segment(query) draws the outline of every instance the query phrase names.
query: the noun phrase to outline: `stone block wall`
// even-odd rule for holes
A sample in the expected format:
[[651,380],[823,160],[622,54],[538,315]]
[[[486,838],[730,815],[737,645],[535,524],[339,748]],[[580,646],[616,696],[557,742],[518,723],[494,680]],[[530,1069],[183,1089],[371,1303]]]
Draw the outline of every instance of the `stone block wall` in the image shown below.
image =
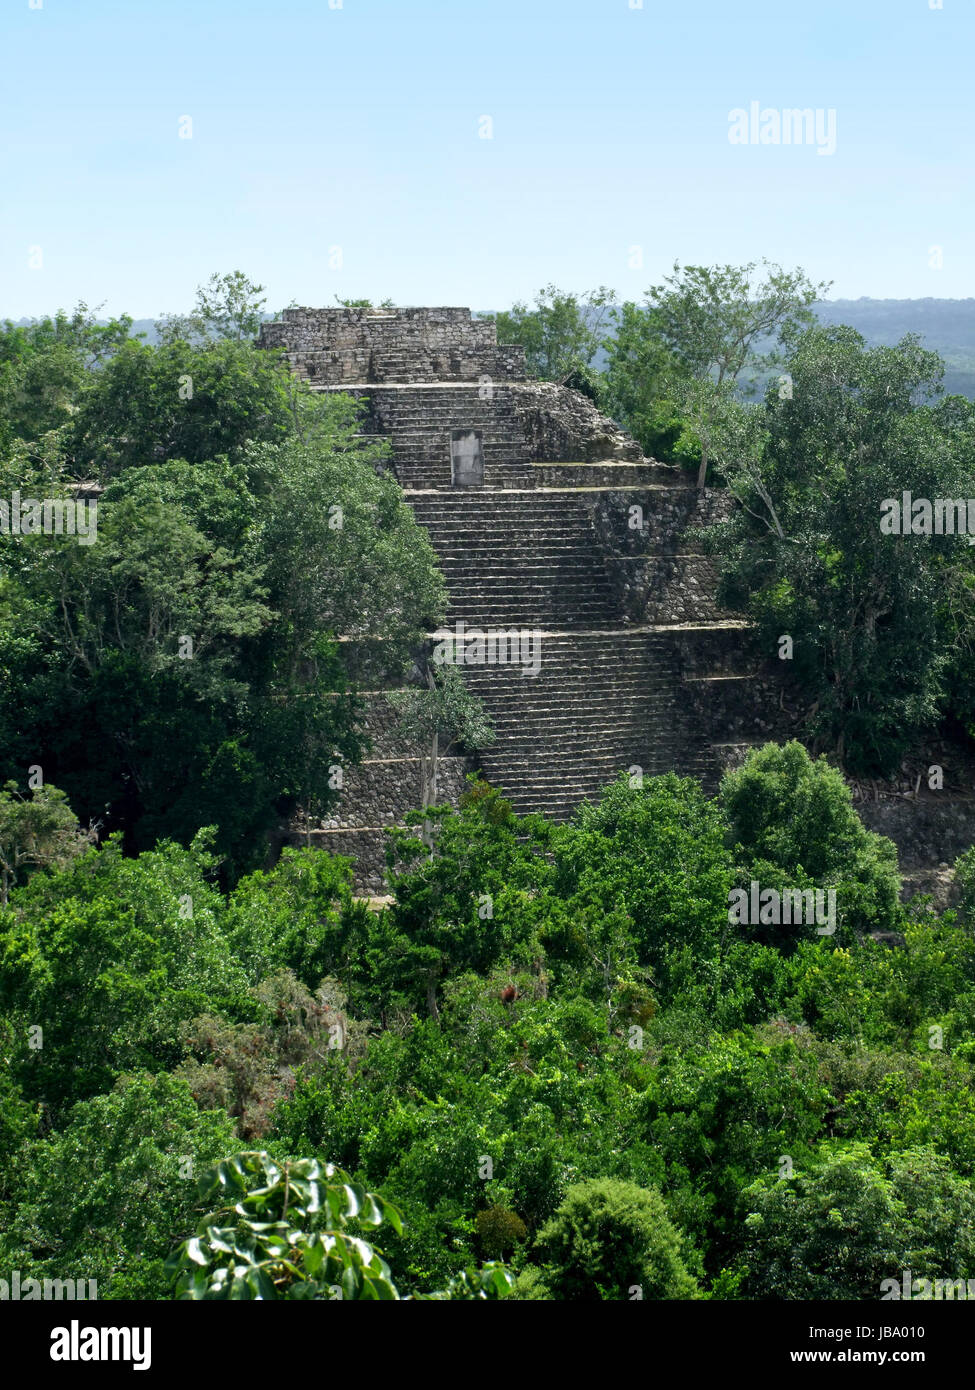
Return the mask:
[[599,411],[588,398],[564,386],[542,381],[522,381],[517,392],[516,405],[522,424],[528,456],[535,462],[574,462],[616,460],[644,461],[639,444]]
[[867,827],[895,841],[899,847],[901,868],[909,871],[943,863],[951,864],[975,843],[975,798],[970,796],[962,800],[952,798],[938,799],[935,793],[918,799],[907,795],[887,797],[878,800],[857,802],[857,809],[861,819]]
[[700,544],[691,533],[697,528],[719,523],[730,514],[731,501],[727,494],[710,488],[700,492],[685,485],[600,490],[593,506],[593,526],[610,583],[621,612],[632,622],[666,623],[717,622],[728,616],[716,604],[717,573],[713,561],[701,552]]
[[457,381],[476,382],[485,377],[494,380],[524,377],[524,352],[519,346],[498,346],[494,321],[474,318],[467,308],[442,308],[366,309],[296,308],[284,310],[281,320],[261,325],[259,347],[285,350],[295,371],[315,384],[328,385],[381,382]]
[[[350,856],[356,860],[356,882],[360,892],[380,896],[385,890],[385,851],[388,830],[403,823],[406,813],[418,809],[422,803],[421,764],[416,745],[404,737],[385,691],[376,691],[365,694],[362,723],[372,745],[361,763],[343,769],[343,788],[337,804],[322,818],[294,825],[287,838],[292,845],[311,845],[334,854]],[[438,800],[455,805],[466,787],[466,777],[477,770],[476,760],[455,751],[438,761]]]
[[[474,758],[451,758],[441,780],[445,798],[456,799],[475,765],[521,812],[538,811],[563,820],[585,799],[595,799],[620,772],[637,766],[648,776],[673,769],[714,786],[723,766],[751,742],[763,741],[774,725],[770,686],[743,641],[743,624],[730,622],[713,605],[714,570],[690,534],[694,526],[721,520],[729,504],[724,493],[697,493],[690,476],[644,457],[638,445],[584,396],[561,385],[526,380],[521,351],[497,347],[493,322],[474,320],[467,309],[295,310],[262,329],[261,343],[281,349],[317,390],[349,391],[369,402],[361,429],[390,442],[390,463],[438,557],[449,591],[448,625],[539,633],[540,667],[529,676],[516,663],[464,666],[466,684],[483,702],[497,739]],[[366,762],[348,772],[342,803],[312,834],[314,844],[356,857],[362,889],[382,892],[385,829],[420,801],[418,749],[404,747],[376,698],[369,717],[375,745]],[[451,466],[451,443],[459,436],[476,445],[460,486]],[[631,506],[643,509],[639,532],[628,526]]]

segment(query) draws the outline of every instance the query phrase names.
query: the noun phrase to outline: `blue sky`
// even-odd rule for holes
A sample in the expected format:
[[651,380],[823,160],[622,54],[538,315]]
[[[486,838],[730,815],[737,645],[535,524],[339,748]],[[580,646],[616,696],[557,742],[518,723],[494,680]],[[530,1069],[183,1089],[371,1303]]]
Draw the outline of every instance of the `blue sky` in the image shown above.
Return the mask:
[[[972,296],[975,9],[973,0],[875,0],[642,0],[501,0],[300,0],[41,0],[0,1],[2,144],[0,171],[0,314],[18,317],[86,301],[142,317],[190,307],[195,286],[215,270],[242,269],[268,288],[268,306],[332,303],[335,295],[496,308],[530,296],[547,281],[579,291],[603,282],[633,299],[680,261],[740,263],[765,256],[834,282],[831,297]],[[756,101],[764,108],[806,107],[836,111],[836,152],[822,157],[813,145],[731,145],[728,113]],[[493,122],[493,139],[478,138],[485,115]],[[192,118],[192,139],[178,138],[184,116]]]

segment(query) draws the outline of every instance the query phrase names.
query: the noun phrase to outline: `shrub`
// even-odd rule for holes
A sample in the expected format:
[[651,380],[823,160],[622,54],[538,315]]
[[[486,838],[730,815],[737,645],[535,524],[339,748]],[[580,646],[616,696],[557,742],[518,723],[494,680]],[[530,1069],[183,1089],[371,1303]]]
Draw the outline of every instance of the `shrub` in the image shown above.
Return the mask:
[[[800,743],[794,740],[784,745],[769,744],[751,752],[744,765],[723,778],[718,796],[728,819],[735,848],[738,881],[745,887],[754,878],[765,888],[835,888],[839,931],[835,941],[849,941],[853,934],[896,927],[901,919],[897,850],[891,841],[865,828],[853,806],[850,791],[840,772],[821,757],[813,761]],[[772,945],[794,944],[800,937],[815,936],[814,925],[753,927],[749,934]]]
[[524,1239],[527,1233],[526,1225],[516,1213],[500,1206],[492,1206],[479,1212],[476,1218],[476,1228],[486,1256],[489,1260],[498,1259],[512,1250],[516,1244]]
[[885,1278],[900,1280],[902,1271],[909,1268],[915,1276],[964,1277],[975,1265],[975,1188],[952,1172],[949,1161],[927,1149],[916,1149],[878,1159],[863,1144],[826,1151],[820,1163],[810,1171],[776,1181],[770,1175],[759,1180],[745,1194],[752,1207],[745,1224],[749,1236],[743,1258],[748,1270],[742,1292],[750,1299],[877,1299]]
[[554,1299],[578,1301],[644,1299],[689,1299],[698,1296],[698,1285],[685,1267],[679,1233],[671,1223],[659,1191],[604,1177],[570,1186],[561,1205],[540,1232],[534,1249],[541,1262],[542,1276]]

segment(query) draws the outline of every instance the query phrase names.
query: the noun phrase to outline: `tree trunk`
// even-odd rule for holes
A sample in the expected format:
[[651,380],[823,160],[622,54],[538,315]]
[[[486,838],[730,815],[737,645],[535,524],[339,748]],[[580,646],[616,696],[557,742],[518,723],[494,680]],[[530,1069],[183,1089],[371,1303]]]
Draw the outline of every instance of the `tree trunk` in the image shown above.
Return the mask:
[[697,486],[698,490],[702,490],[705,486],[709,460],[708,451],[706,446],[702,446],[702,455],[697,480]]
[[[439,733],[436,729],[432,732],[428,756],[422,760],[422,775],[423,779],[422,798],[422,808],[436,804],[438,792]],[[422,839],[432,853],[433,840],[431,823],[425,820]],[[432,670],[427,663],[426,674],[428,687],[432,692],[436,687]]]
[[432,975],[427,982],[427,1003],[430,1014],[434,1021],[439,1023],[439,1014],[436,996],[437,981]]
[[425,804],[436,804],[438,797],[438,771],[439,749],[439,732],[434,732],[431,739],[430,754],[429,789],[429,798]]
[[[438,775],[439,735],[435,731],[431,738],[429,753],[425,756],[421,756],[421,807],[425,810],[428,806],[436,804],[438,792]],[[432,852],[433,843],[432,826],[430,820],[424,820],[422,840]]]

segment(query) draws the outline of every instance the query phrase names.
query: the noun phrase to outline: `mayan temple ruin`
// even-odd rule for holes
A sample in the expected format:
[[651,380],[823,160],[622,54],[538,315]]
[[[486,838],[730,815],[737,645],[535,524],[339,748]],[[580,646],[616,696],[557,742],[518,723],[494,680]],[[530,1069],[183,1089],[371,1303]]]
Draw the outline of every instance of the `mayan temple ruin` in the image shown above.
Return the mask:
[[[585,798],[594,799],[621,770],[653,775],[672,769],[713,789],[722,771],[755,744],[791,736],[792,723],[778,670],[751,652],[746,625],[716,607],[714,567],[693,540],[693,528],[720,519],[730,501],[723,490],[697,490],[689,474],[645,458],[635,442],[574,389],[526,377],[523,349],[497,344],[495,324],[462,308],[292,309],[262,327],[260,345],[285,351],[293,370],[316,391],[345,392],[367,401],[361,430],[390,441],[392,469],[435,550],[449,589],[448,627],[540,633],[540,668],[528,676],[517,663],[464,666],[466,684],[483,699],[498,739],[476,755],[447,757],[440,765],[440,799],[455,799],[474,768],[506,793],[518,812],[539,811],[562,820]],[[397,741],[383,695],[369,697],[373,750],[361,765],[347,772],[341,805],[313,832],[315,844],[357,859],[359,883],[373,892],[382,889],[383,830],[420,803],[421,779],[418,751]],[[878,810],[870,820],[904,845],[898,817]],[[941,856],[923,849],[921,863]]]

